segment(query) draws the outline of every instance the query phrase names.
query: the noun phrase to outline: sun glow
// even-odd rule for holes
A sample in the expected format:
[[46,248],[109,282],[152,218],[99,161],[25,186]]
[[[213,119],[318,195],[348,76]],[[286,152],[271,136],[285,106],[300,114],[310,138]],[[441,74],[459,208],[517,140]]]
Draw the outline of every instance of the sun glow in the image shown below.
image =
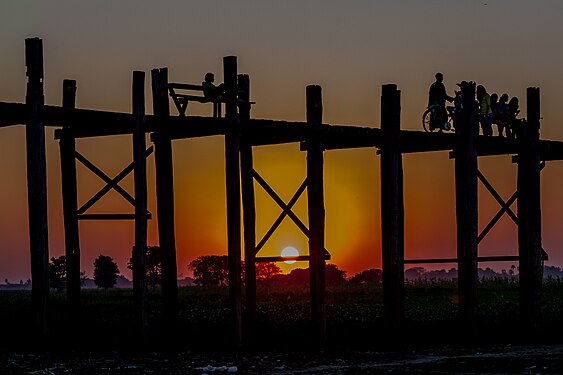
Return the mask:
[[[285,247],[281,252],[281,256],[284,257],[292,257],[299,256],[299,252],[298,251],[295,247],[289,246],[287,247]],[[288,260],[284,262],[287,264],[292,264],[296,262],[295,260]]]

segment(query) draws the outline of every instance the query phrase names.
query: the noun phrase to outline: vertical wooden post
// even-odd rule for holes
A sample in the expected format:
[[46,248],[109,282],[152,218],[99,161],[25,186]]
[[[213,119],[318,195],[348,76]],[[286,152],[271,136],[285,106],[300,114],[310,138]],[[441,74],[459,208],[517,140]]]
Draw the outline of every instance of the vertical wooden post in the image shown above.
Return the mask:
[[456,200],[457,245],[458,267],[458,285],[460,316],[468,333],[470,333],[476,322],[477,316],[477,284],[478,280],[477,267],[478,206],[477,193],[477,162],[476,143],[478,131],[475,115],[475,83],[463,81],[461,86],[463,101],[463,110],[455,148],[455,178]]
[[[168,129],[160,124],[154,136],[155,152],[156,186],[157,207],[159,242],[161,251],[162,273],[163,319],[163,326],[168,335],[172,335],[175,331],[177,312],[178,287],[177,282],[177,267],[175,237],[174,201],[172,144]],[[167,68],[151,70],[152,80],[153,112],[159,120],[165,121],[170,115],[168,92],[168,72]]]
[[[247,332],[253,332],[256,310],[256,265],[255,260],[256,256],[256,220],[255,205],[254,182],[252,174],[253,168],[253,153],[251,144],[244,138],[242,138],[240,152],[241,162],[241,181],[243,212],[245,271],[246,307],[246,316],[248,324],[248,328]],[[248,126],[248,121],[250,118],[250,83],[248,75],[238,75],[239,111],[239,115],[241,127]]]
[[239,155],[240,150],[239,127],[237,116],[237,60],[235,56],[228,56],[223,59],[224,69],[226,112],[226,119],[228,123],[225,135],[225,147],[226,189],[227,219],[228,258],[229,270],[229,283],[230,301],[232,317],[234,346],[240,347],[242,343],[241,302],[241,211],[240,202],[241,198],[240,187],[240,178]]
[[518,156],[518,199],[517,203],[518,215],[518,239],[520,263],[520,309],[522,321],[531,334],[539,325],[542,281],[543,276],[541,260],[541,217],[540,186],[540,155],[539,148],[540,110],[540,89],[529,87],[527,91],[527,107],[528,121],[526,127],[519,136],[520,150]]
[[321,86],[315,85],[309,85],[306,89],[307,120],[310,134],[308,138],[307,159],[307,174],[309,233],[309,249],[310,259],[309,263],[310,279],[311,314],[314,333],[319,343],[323,344],[326,339],[325,281],[325,265],[324,250],[325,220],[323,170],[323,148],[321,135],[322,123],[322,95]]
[[402,327],[404,314],[404,221],[402,157],[399,146],[400,124],[400,92],[395,84],[389,84],[382,87],[381,110],[381,127],[383,134],[383,145],[381,149],[381,209],[382,243],[384,317],[392,334],[399,333]]
[[134,123],[133,138],[134,177],[135,195],[135,244],[133,250],[133,287],[134,301],[138,333],[140,337],[141,343],[145,343],[147,326],[146,266],[145,261],[145,255],[147,244],[147,192],[146,171],[144,119],[145,113],[145,73],[141,71],[133,71],[133,98],[132,102]]
[[28,80],[27,84],[26,105],[29,116],[26,125],[27,176],[30,248],[32,289],[32,306],[36,327],[36,331],[39,337],[45,337],[47,333],[47,309],[49,293],[48,276],[48,228],[45,141],[44,127],[41,117],[44,105],[43,82],[43,57],[42,40],[38,38],[30,38],[25,40],[25,54]]
[[75,152],[76,151],[75,140],[71,130],[73,108],[75,108],[76,88],[76,80],[63,80],[63,108],[65,112],[65,121],[63,125],[63,130],[59,143],[60,151],[62,196],[65,239],[65,250],[67,274],[67,298],[71,310],[71,314],[75,319],[79,312],[81,286],[80,273],[80,252],[77,191],[77,178]]

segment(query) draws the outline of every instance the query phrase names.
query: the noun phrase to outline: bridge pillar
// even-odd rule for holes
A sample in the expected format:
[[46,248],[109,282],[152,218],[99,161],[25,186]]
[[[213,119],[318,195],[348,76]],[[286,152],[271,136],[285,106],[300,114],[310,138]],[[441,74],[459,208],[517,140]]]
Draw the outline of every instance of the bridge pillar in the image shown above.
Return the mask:
[[237,118],[237,61],[236,56],[228,56],[223,58],[225,91],[227,128],[225,134],[225,153],[226,191],[227,217],[227,230],[229,277],[229,289],[234,345],[239,348],[242,344],[241,291],[241,216],[240,167],[239,163],[240,157],[240,128]]
[[454,149],[455,159],[456,218],[457,230],[458,283],[458,291],[460,316],[467,333],[471,333],[477,318],[477,289],[478,275],[477,271],[478,227],[478,202],[477,198],[478,176],[476,144],[478,132],[478,127],[475,114],[475,83],[463,81],[461,87],[463,99],[463,110],[459,127],[457,131],[457,141]]
[[140,337],[140,343],[144,344],[146,340],[147,328],[147,299],[146,266],[145,258],[147,243],[147,183],[146,179],[145,136],[144,122],[145,110],[145,73],[141,71],[133,71],[133,91],[132,100],[134,124],[133,137],[134,180],[135,198],[135,244],[133,250],[133,291],[138,333]]
[[41,119],[44,104],[43,81],[43,55],[42,40],[38,38],[30,38],[25,40],[25,55],[28,79],[26,97],[26,104],[29,115],[26,124],[27,185],[28,191],[29,232],[32,287],[32,305],[36,334],[41,338],[45,338],[47,334],[47,309],[49,295],[48,272],[48,263],[49,259],[48,242],[47,193],[44,125]]
[[383,132],[383,144],[381,150],[381,209],[383,282],[384,316],[391,333],[399,333],[402,329],[404,314],[404,218],[402,157],[399,145],[400,123],[400,92],[395,84],[389,84],[382,87],[381,110],[381,128]]
[[[252,145],[242,137],[240,149],[241,187],[242,191],[244,240],[245,272],[246,308],[247,335],[253,335],[256,311],[256,218],[255,201],[253,171],[253,154]],[[248,126],[248,121],[250,118],[250,83],[248,75],[238,75],[239,95],[239,115],[241,127]]]
[[153,113],[160,122],[154,135],[155,155],[156,189],[159,243],[161,254],[161,260],[163,311],[162,321],[165,334],[169,336],[175,333],[177,314],[177,297],[178,293],[177,280],[177,265],[175,239],[174,194],[174,186],[172,148],[172,143],[168,128],[162,124],[170,118],[168,87],[168,68],[151,69],[151,78],[153,105]]
[[326,339],[325,279],[325,255],[324,251],[325,221],[323,169],[323,149],[320,131],[322,127],[322,96],[321,87],[317,85],[309,85],[306,89],[307,111],[307,120],[310,130],[310,134],[307,140],[307,178],[308,200],[309,234],[309,257],[311,312],[314,334],[319,343],[323,344]]
[[520,262],[519,278],[520,284],[520,310],[522,322],[529,331],[533,332],[539,326],[542,282],[543,276],[541,258],[542,253],[541,240],[540,161],[540,143],[539,139],[540,121],[540,89],[529,87],[527,91],[527,113],[528,119],[526,127],[517,135],[520,149],[518,156],[518,176],[517,180],[518,190],[517,208],[518,212],[518,243]]
[[76,80],[63,80],[63,108],[65,112],[65,118],[59,144],[60,150],[61,176],[62,197],[65,240],[65,251],[67,275],[66,286],[67,284],[67,298],[71,313],[71,318],[76,318],[79,311],[81,287],[80,272],[80,249],[78,215],[77,184],[76,159],[75,156],[76,149],[74,136],[71,129],[72,121],[72,112],[75,107],[76,89]]

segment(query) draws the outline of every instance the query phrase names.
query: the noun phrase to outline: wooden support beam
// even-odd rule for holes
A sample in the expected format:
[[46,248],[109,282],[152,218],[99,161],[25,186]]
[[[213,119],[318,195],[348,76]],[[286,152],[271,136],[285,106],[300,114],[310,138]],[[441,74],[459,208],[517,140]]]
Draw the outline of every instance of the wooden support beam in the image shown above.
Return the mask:
[[467,334],[472,333],[477,320],[477,284],[478,280],[477,267],[478,210],[477,189],[478,183],[476,142],[477,136],[477,130],[474,99],[475,95],[475,83],[463,81],[461,85],[464,109],[461,115],[460,128],[456,135],[457,139],[455,150],[456,221],[457,227],[458,287],[460,315]]
[[[125,190],[121,188],[118,184],[134,170],[134,161],[132,162],[126,167],[116,176],[112,179],[96,167],[82,155],[75,152],[76,157],[80,159],[80,161],[98,176],[103,176],[102,178],[107,184],[78,209],[78,214],[83,214],[111,190],[114,189],[130,203],[134,206],[135,204],[135,199],[128,194]],[[145,153],[145,158],[152,154],[154,147],[150,146]]]
[[237,118],[237,60],[235,56],[228,56],[223,58],[224,70],[225,97],[227,128],[225,134],[225,153],[227,224],[227,229],[229,277],[229,290],[233,336],[233,344],[237,347],[242,346],[241,287],[241,204],[239,154],[240,156],[240,130]]
[[[254,337],[254,331],[256,314],[256,215],[253,170],[253,153],[252,146],[243,135],[241,140],[240,153],[241,183],[241,188],[243,212],[243,227],[245,267],[246,312],[247,332]],[[242,129],[247,127],[250,117],[250,81],[248,75],[238,75],[238,89],[239,117]]]
[[134,122],[133,143],[134,179],[135,199],[135,243],[132,256],[133,262],[133,291],[137,331],[141,345],[146,344],[148,319],[147,312],[147,297],[146,266],[145,257],[147,245],[147,191],[145,147],[146,149],[144,128],[145,105],[145,73],[141,71],[133,71],[133,89],[132,102]]
[[541,219],[540,182],[540,143],[539,139],[540,121],[540,93],[539,88],[527,88],[527,107],[528,121],[526,127],[519,136],[520,150],[518,157],[518,199],[517,204],[519,224],[518,229],[518,244],[520,259],[520,306],[521,318],[525,328],[529,333],[533,333],[539,325],[542,281]]
[[153,111],[157,124],[155,124],[156,132],[153,138],[155,145],[156,190],[159,242],[161,251],[162,265],[163,327],[170,339],[176,330],[178,289],[177,284],[177,266],[175,236],[174,199],[174,188],[172,146],[170,128],[166,123],[170,118],[170,111],[167,87],[168,83],[168,72],[167,68],[151,70],[152,83]]
[[402,157],[399,144],[400,124],[400,93],[396,85],[391,84],[382,86],[381,109],[381,127],[383,134],[383,142],[381,150],[381,210],[383,283],[384,315],[391,333],[398,333],[402,331],[404,316],[404,214],[403,191],[403,176]]
[[[67,290],[67,299],[69,304],[71,317],[76,318],[79,313],[81,285],[80,274],[80,251],[78,211],[77,184],[77,178],[75,152],[76,152],[75,139],[70,132],[72,125],[69,115],[69,120],[63,127],[62,136],[59,143],[60,151],[62,196],[64,229],[65,235],[65,249],[67,276],[66,282]],[[70,114],[75,107],[76,89],[76,80],[63,80],[63,107]]]
[[[289,213],[293,214],[292,210],[291,210],[307,187],[307,180],[305,179],[296,192],[290,200],[286,206],[285,205],[281,207],[283,210],[267,232],[255,247],[255,253],[257,254],[262,248],[268,240],[274,233],[284,219]],[[309,231],[301,221],[295,216],[297,220],[293,219],[294,221],[307,237],[309,236]]]
[[47,313],[49,293],[48,274],[48,262],[49,258],[48,243],[47,192],[44,125],[40,118],[44,103],[43,84],[43,57],[42,40],[38,38],[30,38],[25,40],[25,55],[28,80],[27,84],[26,103],[28,114],[26,125],[27,182],[28,192],[29,231],[32,287],[32,305],[35,327],[35,332],[41,341],[47,336]]
[[[135,220],[136,218],[135,214],[123,213],[95,213],[91,214],[78,214],[78,220],[102,221],[113,220]],[[151,214],[147,212],[147,219],[151,219]]]
[[[311,257],[308,255],[300,255],[298,256],[274,256],[256,257],[255,260],[257,263],[270,262],[277,262],[300,261],[310,261]],[[332,256],[328,253],[324,253],[324,259],[326,260],[330,260]]]
[[307,111],[307,125],[309,131],[307,157],[307,176],[309,231],[309,253],[310,259],[309,264],[310,278],[311,310],[313,330],[317,342],[321,345],[326,341],[326,319],[325,296],[325,261],[324,257],[325,223],[323,168],[323,154],[322,141],[317,132],[322,128],[322,118],[323,112],[321,85],[309,85],[306,89]]

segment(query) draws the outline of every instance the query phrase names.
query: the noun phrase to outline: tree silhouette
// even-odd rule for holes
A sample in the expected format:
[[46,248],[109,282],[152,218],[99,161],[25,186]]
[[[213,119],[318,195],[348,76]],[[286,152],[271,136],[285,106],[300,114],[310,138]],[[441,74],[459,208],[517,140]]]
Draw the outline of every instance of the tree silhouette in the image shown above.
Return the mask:
[[326,265],[325,274],[326,284],[329,285],[340,285],[346,283],[346,271],[339,269],[337,265],[333,264],[328,264]]
[[66,285],[66,278],[67,274],[66,265],[66,256],[63,255],[57,258],[52,257],[48,265],[49,283],[50,288],[56,289],[57,291],[61,291],[65,289]]
[[194,284],[202,286],[209,286],[228,285],[228,256],[218,256],[210,255],[208,256],[202,256],[198,257],[188,264],[188,268],[193,271],[194,277]]
[[112,258],[108,256],[100,255],[94,262],[94,282],[97,287],[106,289],[111,288],[116,284],[117,280],[117,276],[120,272],[117,265]]
[[350,279],[350,283],[355,284],[380,284],[382,281],[382,270],[378,269],[368,269],[370,270],[365,270],[355,275]]
[[[147,246],[145,254],[146,274],[147,283],[151,288],[155,289],[161,282],[161,250],[159,246]],[[128,263],[127,268],[133,270],[133,260],[134,259],[130,258]]]
[[256,276],[257,280],[265,280],[269,279],[274,276],[280,274],[282,272],[279,266],[274,262],[258,262],[260,263],[256,263]]

